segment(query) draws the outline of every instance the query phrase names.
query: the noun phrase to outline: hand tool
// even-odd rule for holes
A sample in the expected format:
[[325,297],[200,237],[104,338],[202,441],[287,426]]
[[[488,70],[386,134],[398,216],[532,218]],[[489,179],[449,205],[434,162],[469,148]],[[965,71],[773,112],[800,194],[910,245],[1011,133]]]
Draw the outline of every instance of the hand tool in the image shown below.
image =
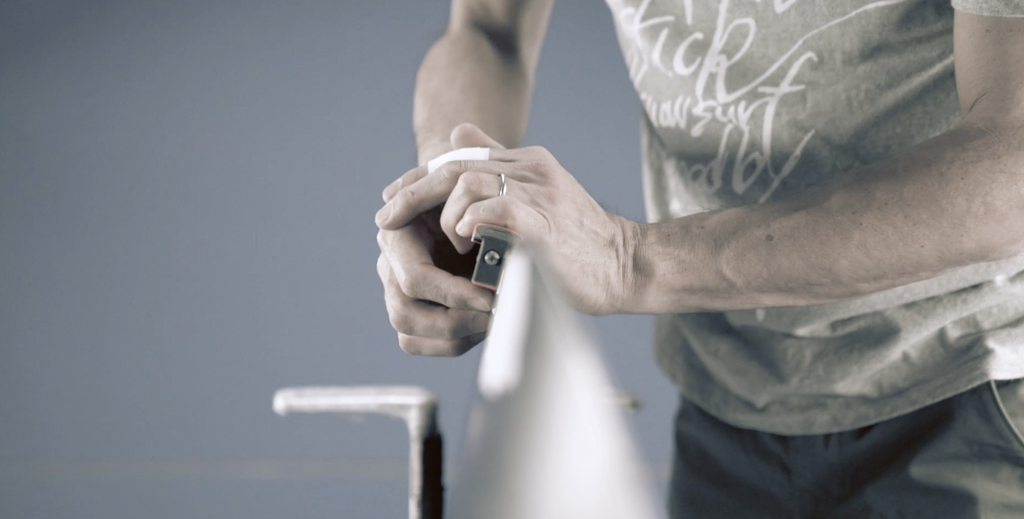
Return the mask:
[[[480,245],[475,264],[471,282],[496,292],[501,279],[505,259],[519,240],[519,236],[505,228],[492,225],[480,224],[474,227],[472,240]],[[428,162],[428,174],[432,173],[445,164],[454,161],[489,160],[490,148],[461,148],[444,154]],[[502,182],[499,196],[505,196],[505,180],[502,175]]]

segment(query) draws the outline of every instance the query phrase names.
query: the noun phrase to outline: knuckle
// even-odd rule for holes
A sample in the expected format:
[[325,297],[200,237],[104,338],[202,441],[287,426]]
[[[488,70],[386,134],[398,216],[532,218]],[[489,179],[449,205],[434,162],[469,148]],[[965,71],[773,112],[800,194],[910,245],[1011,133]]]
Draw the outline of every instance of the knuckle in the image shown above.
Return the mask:
[[509,200],[499,200],[499,202],[494,204],[493,212],[493,216],[509,223],[513,222],[515,220],[516,212]]
[[389,319],[393,317],[393,315],[398,307],[400,299],[399,295],[389,283],[385,283],[384,302],[389,315]]
[[473,204],[466,210],[466,216],[473,218],[481,218],[493,216],[500,213],[500,208],[504,206],[508,203],[508,197],[499,197],[485,200]]
[[420,349],[418,346],[418,341],[413,337],[399,333],[398,340],[400,349],[405,353],[415,355],[419,354]]
[[389,318],[389,323],[392,328],[402,334],[404,328],[401,317],[393,310],[389,310],[388,316]]
[[408,277],[405,272],[405,269],[401,268],[401,265],[392,265],[389,260],[390,280],[390,284],[400,292],[405,293],[404,283],[406,283],[406,278]]
[[388,317],[390,326],[395,330],[400,333],[404,332],[403,320],[396,311],[389,307]]
[[461,132],[471,131],[476,128],[473,124],[466,122],[462,122],[464,123],[460,123],[454,128],[452,133]]
[[459,177],[456,187],[466,192],[479,192],[482,184],[482,175],[477,173],[467,172]]
[[416,192],[411,186],[398,192],[392,201],[393,207],[393,213],[397,213],[414,204],[416,200]]
[[409,334],[413,332],[412,319],[400,304],[391,306],[389,313],[389,322],[396,331],[403,334]]
[[460,357],[469,351],[483,340],[487,336],[481,332],[480,334],[470,335],[452,343],[452,347],[449,353],[449,356],[454,357]]
[[452,161],[442,165],[436,173],[440,174],[440,178],[446,182],[454,182],[458,180],[462,173],[466,170],[468,165],[466,161],[457,160],[459,161]]
[[445,202],[446,207],[454,201],[467,197],[468,191],[467,182],[460,178],[454,185]]
[[403,271],[403,276],[398,280],[398,284],[403,294],[412,299],[428,299],[427,286],[422,276],[418,275],[414,272],[407,272]]
[[457,319],[446,319],[438,323],[438,333],[440,337],[449,340],[456,340],[461,338],[464,336],[465,324]]
[[442,212],[440,219],[440,222],[442,229],[449,230],[453,230],[459,221],[460,217],[454,210],[447,210]]
[[537,162],[535,166],[537,172],[543,177],[548,178],[554,176],[557,170],[555,164],[545,161]]
[[410,297],[415,297],[415,291],[417,283],[413,280],[413,276],[409,276],[404,270],[399,269],[395,274],[396,281],[399,288],[404,294]]
[[552,157],[551,153],[545,147],[537,145],[527,147],[527,150],[531,156],[537,157],[541,160],[545,160]]

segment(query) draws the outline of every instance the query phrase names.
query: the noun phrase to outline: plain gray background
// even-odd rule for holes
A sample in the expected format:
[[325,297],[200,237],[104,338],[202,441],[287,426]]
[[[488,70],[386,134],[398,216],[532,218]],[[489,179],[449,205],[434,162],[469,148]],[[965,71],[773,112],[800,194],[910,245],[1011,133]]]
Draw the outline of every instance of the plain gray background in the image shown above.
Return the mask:
[[[446,26],[448,6],[445,1],[219,0],[166,2],[5,0],[0,6],[0,514],[1,518],[403,517],[406,504],[406,433],[400,421],[371,417],[358,421],[332,416],[278,417],[271,412],[271,394],[281,386],[317,384],[418,384],[439,393],[449,463],[456,461],[480,352],[452,360],[417,358],[401,353],[387,318],[374,265],[378,252],[373,221],[383,187],[415,164],[411,121],[413,80],[422,55]],[[642,220],[638,133],[640,113],[604,2],[562,1],[556,7],[540,65],[527,144],[545,145],[607,209]],[[618,384],[642,397],[646,408],[630,419],[642,450],[656,472],[667,471],[675,392],[653,363],[650,316],[614,316],[592,320]]]

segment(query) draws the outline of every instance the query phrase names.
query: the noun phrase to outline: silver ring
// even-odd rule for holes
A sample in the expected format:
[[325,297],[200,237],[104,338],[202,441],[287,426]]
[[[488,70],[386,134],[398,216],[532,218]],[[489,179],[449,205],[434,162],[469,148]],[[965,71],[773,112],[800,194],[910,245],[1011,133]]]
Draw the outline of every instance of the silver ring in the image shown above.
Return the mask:
[[507,188],[506,179],[504,174],[500,174],[497,176],[499,176],[501,183],[498,196],[503,196],[506,194]]

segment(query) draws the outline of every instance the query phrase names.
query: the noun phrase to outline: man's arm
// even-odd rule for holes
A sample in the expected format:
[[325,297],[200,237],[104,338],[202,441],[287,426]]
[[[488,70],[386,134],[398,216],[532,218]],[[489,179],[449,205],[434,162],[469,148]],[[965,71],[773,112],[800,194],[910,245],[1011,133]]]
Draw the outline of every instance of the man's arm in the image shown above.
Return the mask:
[[954,34],[956,77],[963,118],[953,129],[889,159],[852,171],[835,181],[781,201],[706,213],[654,224],[636,226],[631,254],[633,263],[621,312],[660,313],[804,305],[852,298],[930,278],[958,267],[1024,254],[1024,18],[995,18],[956,12]]
[[534,73],[554,0],[453,0],[449,26],[443,36],[434,44],[425,57],[417,77],[414,108],[414,125],[421,164],[451,149],[450,138],[453,128],[462,123],[472,123],[507,147],[517,146],[526,130]]
[[[414,118],[420,164],[456,147],[479,146],[494,148],[517,144],[525,130],[534,73],[553,0],[453,0],[449,28],[425,57],[416,81]],[[399,345],[405,352],[429,355],[460,355],[482,340],[489,325],[493,295],[458,274],[471,267],[473,259],[459,254],[443,230],[439,209],[433,206],[397,226],[382,228],[376,237],[382,252],[376,264],[390,321],[397,332]],[[383,191],[385,202],[394,199],[398,192],[426,175],[426,168],[421,166],[406,173]],[[458,125],[473,122],[498,138],[497,142],[470,125]],[[393,204],[388,204],[375,219],[386,220]]]

